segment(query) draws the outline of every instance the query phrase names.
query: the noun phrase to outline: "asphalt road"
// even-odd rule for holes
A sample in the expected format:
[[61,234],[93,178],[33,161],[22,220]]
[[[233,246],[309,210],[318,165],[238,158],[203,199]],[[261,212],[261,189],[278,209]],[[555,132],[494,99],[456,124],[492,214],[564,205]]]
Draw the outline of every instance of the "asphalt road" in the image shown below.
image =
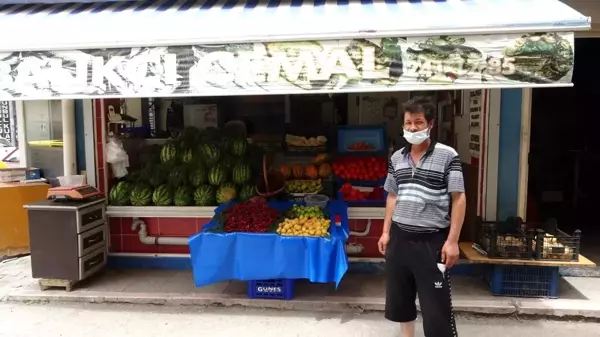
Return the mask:
[[[88,304],[20,304],[2,303],[0,307],[0,336],[21,337],[52,337],[56,336],[67,337],[75,336],[88,337],[118,337],[122,336],[133,337],[169,336],[186,337],[230,337],[234,336],[253,337],[330,337],[353,336],[400,337],[397,326],[383,319],[381,313],[351,314],[337,314],[254,310],[239,308],[215,308]],[[600,324],[595,323],[547,321],[543,320],[520,320],[509,318],[490,318],[458,317],[458,328],[460,337],[529,337],[534,336],[555,337],[573,335],[580,337],[597,337],[600,333]],[[416,335],[422,337],[422,331]]]

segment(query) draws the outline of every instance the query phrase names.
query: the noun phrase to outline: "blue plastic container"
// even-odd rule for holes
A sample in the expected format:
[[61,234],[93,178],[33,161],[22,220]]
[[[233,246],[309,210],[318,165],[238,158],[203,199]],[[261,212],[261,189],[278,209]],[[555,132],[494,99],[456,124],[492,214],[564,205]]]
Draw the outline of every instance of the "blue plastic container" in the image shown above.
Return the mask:
[[291,279],[276,279],[272,280],[254,280],[248,282],[248,299],[269,299],[292,300],[294,296],[294,288],[295,280]]
[[26,170],[26,174],[25,179],[28,180],[34,180],[41,179],[41,170],[38,168],[29,168]]
[[[368,154],[387,153],[385,129],[383,125],[377,125],[375,126],[340,126],[338,129],[338,153]],[[373,148],[370,150],[354,150],[348,148],[355,144],[358,142],[368,143]]]
[[558,298],[559,267],[553,267],[521,266],[499,265],[493,265],[489,274],[488,280],[492,294],[496,296],[524,297],[529,298]]

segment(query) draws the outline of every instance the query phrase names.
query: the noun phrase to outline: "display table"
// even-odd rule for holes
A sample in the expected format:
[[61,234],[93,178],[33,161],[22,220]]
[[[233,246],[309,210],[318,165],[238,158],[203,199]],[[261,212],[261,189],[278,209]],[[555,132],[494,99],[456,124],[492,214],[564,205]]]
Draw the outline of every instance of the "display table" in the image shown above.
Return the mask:
[[[276,233],[245,233],[241,232],[227,233],[212,232],[213,228],[219,226],[219,222],[215,218],[203,228],[202,232],[190,237],[189,242],[195,286],[200,287],[219,282],[231,280],[249,281],[275,279],[306,279],[318,283],[334,283],[338,285],[348,268],[348,260],[345,250],[345,245],[349,232],[346,203],[332,199],[326,209],[333,223],[336,216],[341,217],[341,226],[331,225],[329,237],[305,237],[280,235]],[[292,206],[291,202],[272,202],[268,204],[282,212]],[[220,207],[214,212],[218,213],[224,210]]]
[[559,278],[559,267],[594,267],[597,265],[583,256],[579,254],[579,261],[543,261],[531,259],[526,260],[510,259],[492,259],[482,255],[472,247],[473,242],[463,242],[459,244],[462,255],[469,263],[487,265],[484,269],[484,277],[490,286],[490,290],[493,295],[501,296],[522,297],[551,298],[558,298]]
[[510,259],[491,259],[478,253],[472,246],[473,242],[463,242],[459,244],[460,250],[466,260],[470,263],[472,263],[506,265],[534,266],[543,267],[572,267],[591,268],[596,267],[596,264],[582,255],[579,255],[579,261],[543,261],[531,259],[532,260]]

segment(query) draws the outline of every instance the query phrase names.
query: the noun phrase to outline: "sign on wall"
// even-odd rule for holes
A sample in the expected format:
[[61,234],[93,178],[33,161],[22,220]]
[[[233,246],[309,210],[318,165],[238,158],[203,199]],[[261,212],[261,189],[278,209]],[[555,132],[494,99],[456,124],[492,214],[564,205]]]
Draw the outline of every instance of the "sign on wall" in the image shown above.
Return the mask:
[[36,99],[101,96],[109,97],[194,96],[300,93],[309,92],[349,92],[427,90],[434,86],[445,86],[449,89],[498,86],[516,87],[555,84],[570,85],[574,58],[574,39],[572,33],[541,33],[521,35],[457,36],[339,40],[208,45],[35,52],[17,52],[0,55],[0,99]]
[[0,101],[0,138],[8,140],[9,142],[13,142],[12,135],[11,119],[10,102],[6,101]]
[[474,90],[469,92],[469,102],[468,100],[469,108],[469,148],[471,157],[476,158],[480,157],[481,146],[481,142],[480,138],[481,136],[483,104],[483,90]]

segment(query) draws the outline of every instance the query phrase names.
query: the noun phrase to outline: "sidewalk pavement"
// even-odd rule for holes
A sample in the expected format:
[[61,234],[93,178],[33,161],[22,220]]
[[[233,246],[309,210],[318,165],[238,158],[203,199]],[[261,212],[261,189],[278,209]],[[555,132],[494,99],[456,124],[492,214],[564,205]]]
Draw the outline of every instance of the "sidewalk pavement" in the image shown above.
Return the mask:
[[[235,281],[220,283],[201,288],[194,287],[191,271],[153,270],[108,270],[97,276],[80,283],[70,292],[58,289],[40,290],[37,281],[30,277],[30,261],[28,257],[0,262],[0,301],[15,302],[71,302],[151,304],[158,305],[235,306],[310,311],[331,311],[340,312],[383,311],[385,300],[385,282],[381,275],[347,274],[336,291],[333,284],[313,284],[301,281],[296,283],[295,298],[291,301],[263,300],[251,300],[247,298],[247,287],[245,282]],[[559,292],[560,299],[538,299],[499,297],[492,296],[484,282],[478,278],[465,276],[453,276],[453,309],[458,313],[500,315],[540,315],[558,318],[569,317],[600,319],[600,278],[562,277]]]

